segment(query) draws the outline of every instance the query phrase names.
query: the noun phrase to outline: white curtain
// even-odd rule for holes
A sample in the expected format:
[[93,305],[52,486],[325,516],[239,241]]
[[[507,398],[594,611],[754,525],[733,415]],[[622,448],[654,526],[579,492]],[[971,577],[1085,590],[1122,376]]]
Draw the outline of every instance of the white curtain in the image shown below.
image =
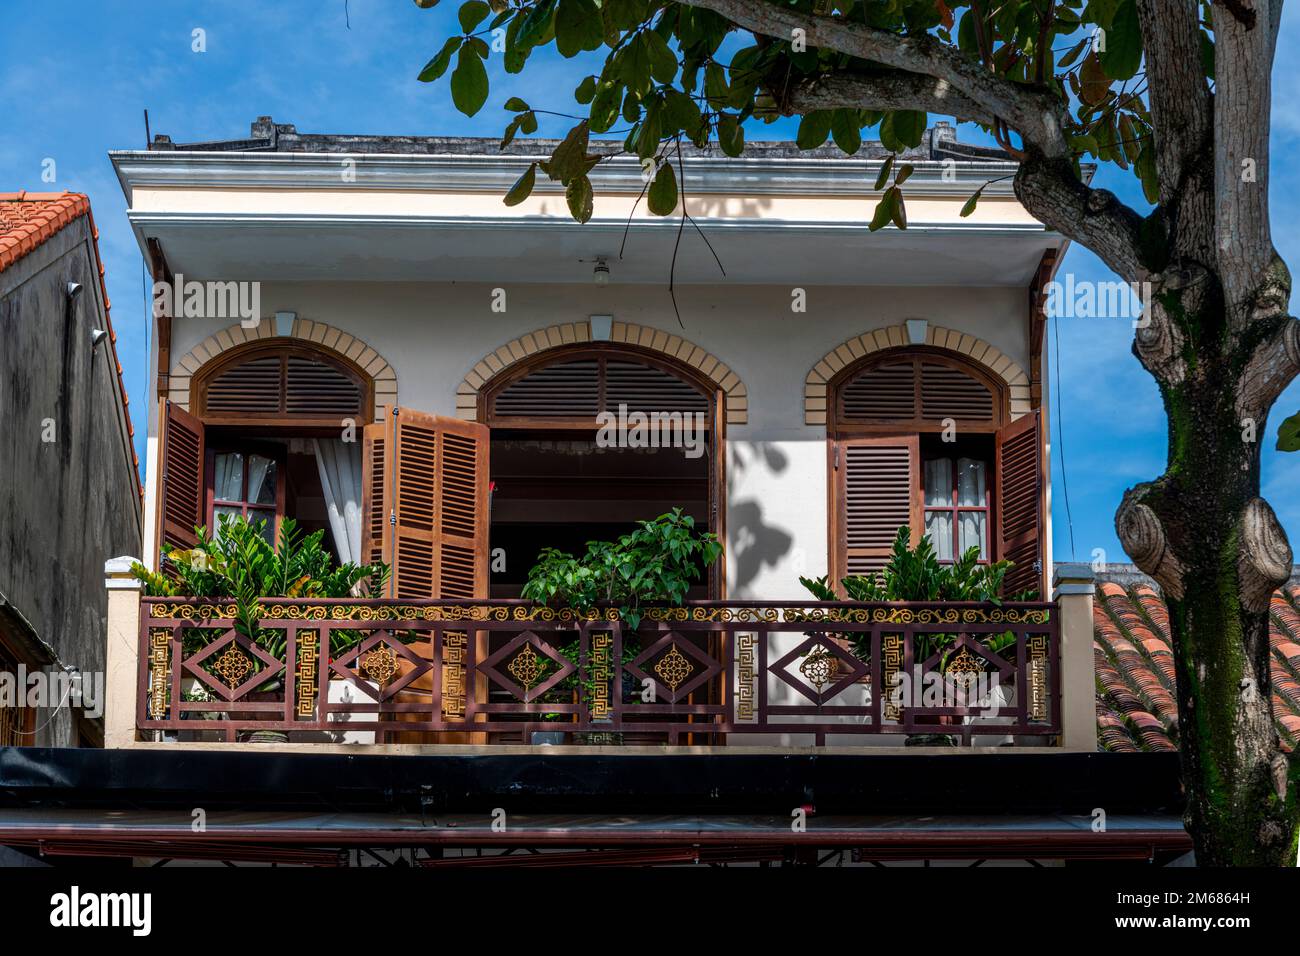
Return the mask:
[[359,562],[361,553],[361,483],[362,479],[361,442],[312,439],[331,529],[336,545],[340,563]]

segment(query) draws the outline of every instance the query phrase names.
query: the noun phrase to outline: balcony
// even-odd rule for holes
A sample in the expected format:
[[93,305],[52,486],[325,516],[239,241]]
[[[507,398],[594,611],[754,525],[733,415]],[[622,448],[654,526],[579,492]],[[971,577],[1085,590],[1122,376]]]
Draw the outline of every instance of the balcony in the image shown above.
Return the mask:
[[263,600],[255,642],[235,628],[235,605],[192,598],[122,596],[138,614],[131,738],[143,742],[338,744],[455,744],[473,747],[546,743],[565,745],[859,747],[864,745],[1049,746],[1062,742],[1061,619],[1057,603],[899,603],[712,601],[646,609],[634,629],[612,607],[582,614],[520,601]]

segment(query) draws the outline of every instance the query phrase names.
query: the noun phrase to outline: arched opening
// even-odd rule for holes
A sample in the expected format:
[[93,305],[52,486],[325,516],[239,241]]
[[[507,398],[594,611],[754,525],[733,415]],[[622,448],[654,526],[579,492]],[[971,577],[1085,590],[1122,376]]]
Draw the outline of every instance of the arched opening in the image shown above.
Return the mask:
[[846,367],[829,383],[827,421],[830,486],[829,564],[833,578],[875,572],[886,562],[899,527],[910,527],[913,546],[924,536],[929,537],[941,562],[952,562],[974,546],[982,563],[1007,557],[1017,563],[1008,577],[1008,594],[1041,586],[1044,473],[1036,412],[1011,422],[1008,386],[990,371],[960,354],[930,346],[884,349]]
[[[721,390],[692,367],[634,345],[589,343],[545,350],[505,370],[481,389],[478,401],[479,420],[491,427],[492,551],[491,596],[516,597],[541,548],[552,547],[580,555],[590,539],[613,539],[633,528],[636,521],[653,518],[678,507],[721,536]],[[720,597],[722,572],[716,566],[691,597]]]
[[193,545],[195,524],[215,531],[223,515],[264,522],[267,539],[277,541],[285,518],[293,518],[304,533],[323,530],[325,543],[340,561],[360,561],[362,490],[361,430],[374,416],[374,385],[369,375],[341,354],[295,339],[270,339],[247,343],[225,351],[198,369],[192,378],[190,412],[168,403],[163,441],[162,542],[184,547]]

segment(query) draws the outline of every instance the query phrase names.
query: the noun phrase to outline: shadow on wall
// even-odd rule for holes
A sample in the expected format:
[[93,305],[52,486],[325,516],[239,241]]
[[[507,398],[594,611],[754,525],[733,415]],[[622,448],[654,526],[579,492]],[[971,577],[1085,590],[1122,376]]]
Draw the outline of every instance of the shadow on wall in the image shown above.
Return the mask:
[[[781,529],[765,523],[761,502],[754,500],[733,501],[729,506],[727,523],[728,565],[731,574],[730,591],[734,597],[751,597],[747,590],[765,566],[773,569],[792,549],[793,537]],[[761,467],[771,474],[779,474],[788,468],[788,458],[783,452],[768,443],[738,443],[733,446],[731,466],[735,477],[752,467]]]

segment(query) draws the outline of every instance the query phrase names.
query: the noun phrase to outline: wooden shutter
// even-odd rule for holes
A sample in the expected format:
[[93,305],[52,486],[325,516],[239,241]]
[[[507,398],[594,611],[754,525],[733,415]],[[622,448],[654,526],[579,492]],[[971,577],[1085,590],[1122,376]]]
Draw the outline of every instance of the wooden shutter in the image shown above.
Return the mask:
[[866,574],[883,566],[889,555],[899,527],[910,527],[913,546],[919,540],[921,529],[919,458],[919,436],[910,436],[859,438],[837,442],[833,451],[834,462],[836,539],[835,581],[848,574]]
[[194,548],[198,542],[194,527],[205,524],[204,503],[204,426],[201,421],[165,399],[160,412],[160,461],[162,465],[160,493],[158,546],[167,545],[182,548]]
[[455,599],[487,597],[488,573],[488,429],[485,425],[436,416],[403,408],[392,413],[382,408],[383,422],[365,427],[363,473],[365,529],[363,552],[369,560],[383,560],[391,564],[390,596],[411,599],[432,598]]
[[1035,410],[998,431],[996,487],[998,558],[1015,562],[1004,582],[1004,595],[1011,596],[1031,589],[1037,591],[1038,600],[1044,599],[1043,495],[1044,471],[1039,412]]

